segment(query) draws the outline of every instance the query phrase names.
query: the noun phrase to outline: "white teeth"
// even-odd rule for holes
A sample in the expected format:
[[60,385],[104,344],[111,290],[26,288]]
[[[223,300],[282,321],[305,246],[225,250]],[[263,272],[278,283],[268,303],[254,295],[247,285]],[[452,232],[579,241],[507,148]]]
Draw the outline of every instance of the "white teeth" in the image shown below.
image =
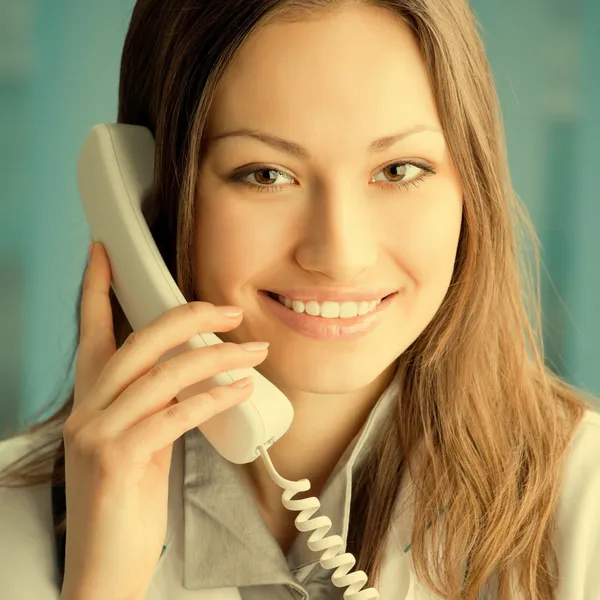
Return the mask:
[[306,302],[291,299],[278,295],[277,297],[280,303],[297,313],[301,313],[305,312],[312,316],[320,316],[326,318],[350,318],[366,314],[374,310],[381,300],[356,302],[351,301],[339,303],[338,302],[326,301],[321,304],[315,301],[310,301]]

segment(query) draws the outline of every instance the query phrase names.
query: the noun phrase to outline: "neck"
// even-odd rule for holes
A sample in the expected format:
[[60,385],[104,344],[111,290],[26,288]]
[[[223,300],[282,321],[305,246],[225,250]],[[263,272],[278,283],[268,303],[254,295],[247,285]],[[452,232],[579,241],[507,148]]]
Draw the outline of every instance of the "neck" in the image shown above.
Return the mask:
[[[394,376],[397,364],[393,364],[365,388],[344,394],[326,396],[282,390],[293,404],[295,416],[288,432],[269,449],[269,455],[278,473],[283,477],[294,481],[306,478],[311,481],[311,490],[297,497],[319,496],[323,488],[341,457],[363,426],[374,406]],[[278,514],[283,508],[281,501],[282,489],[271,480],[263,461],[258,459],[250,463],[238,466],[239,473],[250,487],[262,511],[268,514]]]

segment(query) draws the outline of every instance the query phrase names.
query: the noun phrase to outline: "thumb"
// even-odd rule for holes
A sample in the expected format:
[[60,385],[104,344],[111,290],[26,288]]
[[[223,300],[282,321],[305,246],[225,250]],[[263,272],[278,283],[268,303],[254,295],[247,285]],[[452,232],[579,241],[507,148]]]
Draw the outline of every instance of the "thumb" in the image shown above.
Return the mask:
[[90,246],[90,255],[83,280],[80,318],[81,323],[75,374],[75,398],[74,409],[87,396],[107,363],[116,351],[116,345],[114,331],[112,310],[109,297],[111,277],[111,272],[109,260],[102,244],[93,242]]

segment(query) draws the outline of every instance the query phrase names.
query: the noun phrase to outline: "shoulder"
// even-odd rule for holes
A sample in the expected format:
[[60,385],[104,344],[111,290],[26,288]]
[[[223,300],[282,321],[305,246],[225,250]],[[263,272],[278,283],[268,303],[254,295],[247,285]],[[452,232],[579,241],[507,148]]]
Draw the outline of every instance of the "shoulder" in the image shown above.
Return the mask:
[[557,509],[555,544],[560,571],[560,584],[558,600],[576,600],[593,597],[600,587],[600,570],[592,566],[600,554],[600,414],[589,409],[573,434],[565,455]]
[[32,447],[32,436],[22,435],[21,436],[0,440],[0,471],[24,454]]
[[582,420],[573,433],[564,458],[561,487],[561,500],[566,503],[573,498],[573,494],[584,489],[600,494],[600,413],[587,409]]
[[600,435],[600,411],[589,409],[585,411],[584,416],[578,427],[575,431],[573,438],[573,442],[578,435],[580,437],[591,434],[597,437]]
[[[0,544],[0,559],[3,597],[12,598],[16,600],[35,597],[41,600],[58,600],[60,596],[56,581],[54,541],[49,484],[21,488],[0,487],[0,531],[2,531],[2,540]],[[0,441],[0,472],[26,453],[33,446],[31,438],[23,436],[18,438]]]

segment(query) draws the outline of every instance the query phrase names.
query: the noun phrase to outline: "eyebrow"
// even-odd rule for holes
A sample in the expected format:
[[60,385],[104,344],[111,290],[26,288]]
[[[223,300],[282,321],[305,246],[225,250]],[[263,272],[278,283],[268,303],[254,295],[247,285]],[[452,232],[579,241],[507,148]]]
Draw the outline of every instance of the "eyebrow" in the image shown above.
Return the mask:
[[[294,142],[254,129],[243,128],[238,130],[228,132],[211,137],[206,141],[209,143],[225,138],[236,137],[248,137],[256,139],[277,149],[297,157],[305,159],[310,159],[310,153],[300,145]],[[394,144],[412,135],[425,132],[434,132],[443,135],[442,131],[439,128],[422,124],[418,124],[410,129],[390,135],[379,138],[370,143],[367,149],[367,154],[370,155],[380,152],[390,147]]]

